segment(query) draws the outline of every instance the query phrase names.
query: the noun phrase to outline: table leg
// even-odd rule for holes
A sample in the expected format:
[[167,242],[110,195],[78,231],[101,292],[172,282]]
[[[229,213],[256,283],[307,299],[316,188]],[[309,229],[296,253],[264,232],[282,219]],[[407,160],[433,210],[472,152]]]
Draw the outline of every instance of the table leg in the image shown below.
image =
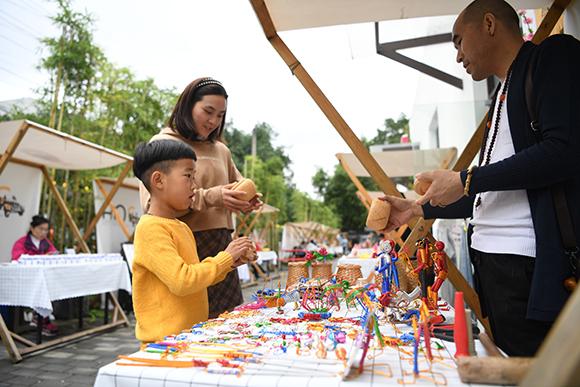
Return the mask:
[[36,313],[37,321],[37,335],[36,342],[37,344],[41,344],[42,342],[42,330],[44,319],[39,313],[35,312]]
[[78,302],[78,329],[81,330],[83,329],[83,307],[84,299],[83,297],[79,297],[77,298]]
[[105,293],[104,312],[104,319],[103,321],[104,325],[108,324],[108,314],[109,298],[109,294],[107,293]]

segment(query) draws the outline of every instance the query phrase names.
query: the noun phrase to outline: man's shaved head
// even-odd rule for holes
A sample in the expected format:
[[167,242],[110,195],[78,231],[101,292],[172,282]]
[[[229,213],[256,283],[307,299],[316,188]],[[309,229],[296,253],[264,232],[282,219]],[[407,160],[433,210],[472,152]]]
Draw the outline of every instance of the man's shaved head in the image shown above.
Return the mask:
[[494,15],[497,21],[502,23],[504,27],[514,33],[521,34],[519,23],[520,23],[518,15],[514,9],[505,0],[475,0],[465,8],[461,15],[463,23],[471,23],[475,22],[479,23],[482,21],[485,14],[490,13]]

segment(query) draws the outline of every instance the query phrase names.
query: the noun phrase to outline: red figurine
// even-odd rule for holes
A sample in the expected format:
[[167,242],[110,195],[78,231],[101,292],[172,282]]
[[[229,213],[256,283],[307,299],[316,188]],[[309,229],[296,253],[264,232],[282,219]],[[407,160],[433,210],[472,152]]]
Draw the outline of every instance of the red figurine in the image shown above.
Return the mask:
[[431,292],[433,293],[433,302],[436,308],[438,297],[438,291],[448,275],[444,249],[445,245],[442,241],[438,241],[434,244],[436,251],[431,254],[431,256],[434,266],[434,273],[436,277],[434,283],[431,288]]

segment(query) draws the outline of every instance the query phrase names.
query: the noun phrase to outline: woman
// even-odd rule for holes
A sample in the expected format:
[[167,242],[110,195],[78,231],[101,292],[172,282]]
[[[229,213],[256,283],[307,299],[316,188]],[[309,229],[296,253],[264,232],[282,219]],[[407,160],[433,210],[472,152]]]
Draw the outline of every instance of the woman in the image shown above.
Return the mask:
[[[211,78],[200,78],[190,83],[181,94],[168,121],[168,126],[150,140],[171,139],[181,141],[192,147],[197,156],[196,171],[195,178],[198,188],[193,199],[191,211],[179,219],[188,224],[195,236],[199,258],[214,256],[220,251],[224,251],[231,240],[233,228],[231,212],[248,212],[260,206],[260,201],[248,202],[237,199],[241,193],[230,189],[233,183],[243,178],[233,162],[229,148],[220,141],[224,127],[228,96],[221,83]],[[243,302],[242,292],[237,271],[233,269],[222,282],[208,288],[209,310],[209,317],[214,318],[223,312],[232,309]],[[141,186],[141,203],[146,210],[149,195],[145,188]]]
[[23,254],[32,255],[55,254],[59,252],[57,250],[49,239],[47,239],[50,223],[48,219],[40,215],[35,215],[32,219],[28,233],[14,243],[12,250],[12,260],[18,260]]
[[[22,255],[34,255],[57,254],[58,251],[47,237],[48,236],[50,223],[48,219],[40,215],[35,215],[32,219],[28,233],[14,243],[12,250],[12,261],[18,261]],[[49,317],[45,317],[43,320],[42,335],[47,336],[55,336],[58,332],[58,327],[52,323]],[[30,324],[33,326],[37,326],[37,315],[36,312]]]

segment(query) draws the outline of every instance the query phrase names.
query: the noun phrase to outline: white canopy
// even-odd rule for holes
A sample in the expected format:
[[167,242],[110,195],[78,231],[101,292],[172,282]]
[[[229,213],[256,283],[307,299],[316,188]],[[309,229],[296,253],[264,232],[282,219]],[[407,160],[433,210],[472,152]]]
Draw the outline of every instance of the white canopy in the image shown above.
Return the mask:
[[[277,31],[283,31],[317,27],[388,20],[459,14],[472,0],[264,0],[275,27]],[[536,9],[550,6],[553,2],[549,0],[516,0],[509,3],[516,9]]]
[[86,170],[107,168],[133,160],[132,157],[76,137],[27,120],[0,122],[0,152],[4,154],[20,128],[27,128],[26,133],[13,154],[12,158],[52,168],[70,170]]
[[[394,177],[413,176],[417,173],[425,171],[444,168],[445,164],[449,164],[455,159],[457,152],[457,148],[439,148],[441,149],[417,150],[397,150],[382,152],[374,152],[370,154],[378,163],[386,174],[390,177]],[[369,173],[362,165],[354,154],[348,153],[339,153],[336,156],[347,164],[354,175],[360,177],[370,177]]]

